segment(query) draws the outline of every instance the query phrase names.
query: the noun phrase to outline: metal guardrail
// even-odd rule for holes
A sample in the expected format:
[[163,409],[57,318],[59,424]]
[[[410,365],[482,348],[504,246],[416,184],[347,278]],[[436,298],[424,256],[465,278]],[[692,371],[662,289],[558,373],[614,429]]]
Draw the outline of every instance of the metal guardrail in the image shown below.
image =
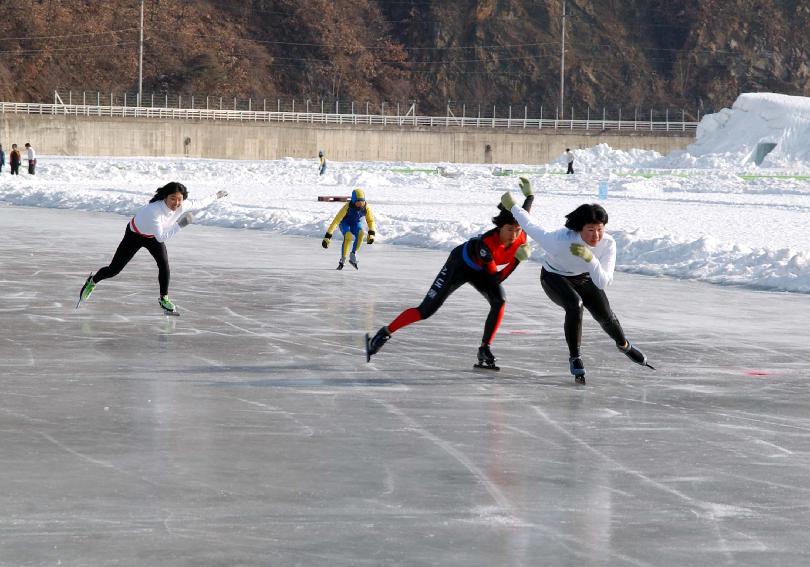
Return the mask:
[[474,117],[402,115],[317,113],[313,112],[287,112],[144,107],[0,102],[0,113],[39,115],[95,116],[131,118],[257,122],[268,122],[349,125],[376,125],[398,127],[465,128],[494,128],[547,130],[641,132],[670,133],[678,135],[695,132],[698,123],[683,121],[655,121],[590,119],[568,120],[559,119]]

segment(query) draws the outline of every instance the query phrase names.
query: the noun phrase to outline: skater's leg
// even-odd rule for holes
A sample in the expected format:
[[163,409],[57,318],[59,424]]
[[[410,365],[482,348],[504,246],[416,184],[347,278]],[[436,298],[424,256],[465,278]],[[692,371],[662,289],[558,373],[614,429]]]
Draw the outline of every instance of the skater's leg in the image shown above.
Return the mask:
[[92,278],[94,284],[106,279],[114,277],[119,274],[122,270],[134,256],[147,239],[136,234],[127,227],[125,230],[125,234],[116,251],[109,265],[102,268],[97,271]]
[[356,254],[362,244],[365,234],[365,233],[360,226],[355,226],[357,227],[353,227],[352,233],[355,239],[351,252],[352,254]]
[[160,297],[167,296],[170,282],[170,269],[167,250],[165,244],[152,239],[146,239],[150,241],[145,246],[156,261],[159,272],[158,276],[160,291]]
[[353,235],[350,231],[346,231],[342,233],[344,238],[343,240],[341,252],[341,259],[344,260],[347,256],[352,245],[353,239],[354,239]]
[[584,306],[603,329],[614,341],[619,348],[624,347],[627,343],[623,330],[617,318],[610,307],[609,301],[604,290],[600,289],[588,278],[584,283],[576,286],[578,292],[582,300]]
[[583,306],[581,299],[568,279],[563,276],[541,269],[541,285],[547,296],[556,304],[565,310],[565,316],[564,331],[570,357],[579,357],[581,341]]
[[489,278],[478,278],[471,280],[470,284],[485,297],[489,303],[490,309],[485,323],[481,346],[486,346],[490,345],[501,323],[505,309],[505,293],[502,285],[494,282]]

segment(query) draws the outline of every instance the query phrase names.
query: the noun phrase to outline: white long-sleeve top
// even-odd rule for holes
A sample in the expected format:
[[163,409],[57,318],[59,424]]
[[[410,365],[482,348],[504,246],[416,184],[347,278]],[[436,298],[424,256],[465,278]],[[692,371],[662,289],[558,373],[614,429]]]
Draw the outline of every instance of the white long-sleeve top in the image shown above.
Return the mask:
[[217,199],[215,194],[200,200],[185,200],[177,210],[173,211],[161,200],[150,203],[138,210],[130,222],[130,229],[139,234],[146,237],[153,237],[160,242],[164,242],[178,233],[182,229],[176,222],[185,212],[206,208]]
[[[606,288],[613,280],[616,258],[616,247],[615,240],[605,232],[602,239],[596,246],[590,246],[583,241],[578,232],[565,228],[549,231],[544,228],[519,206],[515,205],[511,210],[512,214],[529,237],[536,241],[544,251],[543,266],[548,271],[566,276],[572,276],[588,273],[596,286],[601,289]],[[571,253],[570,248],[571,244],[582,244],[589,248],[593,254],[593,259],[589,262]]]
[[36,155],[34,149],[30,146],[26,148],[27,155],[27,159],[28,161],[32,161],[36,159]]

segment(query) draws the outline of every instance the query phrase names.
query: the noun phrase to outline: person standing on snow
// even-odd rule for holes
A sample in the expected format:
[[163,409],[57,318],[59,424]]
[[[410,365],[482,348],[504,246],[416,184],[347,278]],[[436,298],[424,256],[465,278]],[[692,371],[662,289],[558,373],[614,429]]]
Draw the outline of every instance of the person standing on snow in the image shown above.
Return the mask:
[[[511,212],[502,208],[492,220],[496,227],[460,245],[452,251],[420,305],[405,310],[390,323],[382,328],[372,337],[366,334],[366,353],[367,361],[383,347],[393,333],[406,326],[432,316],[452,293],[465,283],[469,283],[486,298],[490,306],[478,355],[477,368],[498,370],[490,346],[499,327],[505,310],[505,294],[501,284],[516,268],[520,262],[528,259],[530,252],[525,235]],[[526,198],[522,208],[529,212],[534,198],[529,180],[521,176],[519,185]],[[500,265],[506,265],[499,271]]]
[[2,174],[2,170],[5,164],[5,153],[3,149],[2,144],[0,144],[0,174]]
[[158,277],[160,292],[158,303],[167,313],[176,314],[176,309],[168,296],[170,273],[169,261],[165,242],[194,220],[190,211],[206,208],[216,200],[228,196],[227,191],[221,191],[200,201],[187,200],[188,192],[183,184],[176,182],[170,182],[157,190],[147,205],[138,210],[134,217],[128,222],[124,235],[109,265],[100,269],[88,277],[81,290],[78,305],[89,298],[95,287],[100,281],[117,276],[141,248],[146,248],[154,258],[158,266]]
[[343,235],[341,254],[337,270],[343,269],[349,247],[351,246],[351,252],[349,258],[349,262],[355,269],[359,269],[358,261],[356,255],[364,236],[362,228],[362,219],[365,218],[368,227],[367,244],[373,244],[376,231],[376,224],[370,207],[366,202],[363,190],[358,188],[353,191],[349,202],[340,209],[329,226],[322,241],[322,245],[324,249],[328,248],[335,229],[339,227]]
[[326,159],[322,150],[321,149],[318,153],[319,161],[319,175],[324,175],[326,171],[327,167],[327,164]]
[[574,156],[570,149],[571,148],[566,148],[565,153],[567,164],[567,170],[566,174],[574,174],[573,164],[574,160]]
[[35,169],[37,161],[35,152],[31,144],[27,142],[25,145],[27,157],[28,165],[28,172],[31,176],[35,174]]
[[627,340],[618,319],[612,311],[604,289],[612,282],[616,260],[616,247],[614,239],[603,230],[609,218],[604,208],[597,204],[583,204],[567,215],[565,227],[554,231],[549,231],[533,220],[529,214],[518,207],[511,194],[507,192],[502,197],[501,202],[514,216],[526,233],[537,242],[545,252],[541,274],[541,285],[547,296],[556,304],[565,310],[564,332],[569,352],[569,369],[577,382],[585,384],[585,370],[580,351],[582,328],[583,307],[587,309],[604,330],[615,342],[617,348],[635,363],[652,368],[643,353]]
[[12,144],[12,149],[9,156],[10,170],[12,175],[19,175],[19,169],[22,160],[20,152],[17,148],[17,144]]

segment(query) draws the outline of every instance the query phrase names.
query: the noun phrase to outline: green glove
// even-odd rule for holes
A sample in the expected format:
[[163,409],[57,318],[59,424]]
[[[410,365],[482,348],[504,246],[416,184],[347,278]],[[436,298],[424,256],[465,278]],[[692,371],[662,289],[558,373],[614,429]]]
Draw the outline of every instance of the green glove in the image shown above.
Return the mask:
[[328,232],[326,232],[324,237],[322,241],[322,246],[324,249],[328,248],[331,241],[332,234]]
[[502,205],[507,211],[511,211],[512,207],[518,204],[513,197],[510,192],[507,192],[502,195],[501,200]]
[[524,243],[519,247],[515,253],[515,259],[521,262],[528,260],[531,254],[531,248],[529,244]]
[[522,192],[525,197],[528,197],[534,194],[533,193],[529,179],[525,177],[519,177],[520,181],[519,185]]
[[571,244],[570,250],[573,255],[578,256],[584,260],[584,261],[589,262],[593,259],[593,255],[589,248],[584,245],[580,244]]

